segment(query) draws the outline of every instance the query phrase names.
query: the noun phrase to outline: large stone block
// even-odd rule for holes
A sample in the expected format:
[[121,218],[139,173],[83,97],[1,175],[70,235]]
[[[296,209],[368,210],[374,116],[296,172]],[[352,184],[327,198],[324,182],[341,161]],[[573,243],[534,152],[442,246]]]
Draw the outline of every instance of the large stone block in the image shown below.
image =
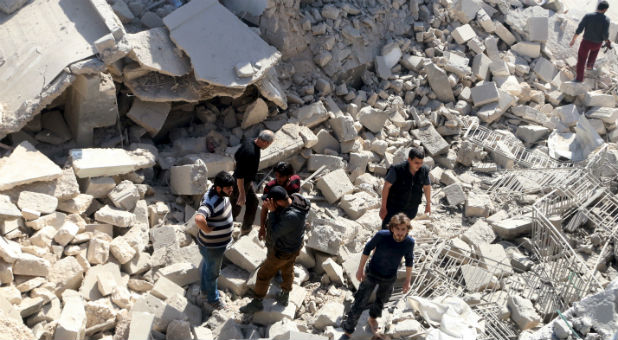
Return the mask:
[[454,29],[451,34],[457,43],[461,45],[466,43],[468,41],[476,37],[476,33],[475,32],[469,24],[465,24]]
[[346,173],[344,169],[339,169],[329,173],[318,180],[316,187],[321,191],[323,195],[330,204],[337,202],[340,198],[349,193],[353,192],[354,187]]
[[24,141],[15,147],[15,148],[7,158],[5,158],[0,166],[0,191],[8,190],[20,185],[27,184],[39,181],[50,181],[62,176],[62,169],[39,151],[31,144],[27,141]]
[[156,156],[149,150],[139,148],[132,152],[122,149],[100,149],[90,148],[88,149],[74,149],[70,150],[70,156],[73,168],[77,177],[81,178],[92,177],[111,176],[125,174],[144,168],[150,167],[154,165]]
[[77,292],[72,291],[68,291],[63,294],[64,305],[54,335],[54,340],[77,340],[84,339],[87,321],[84,303],[82,297],[77,294]]
[[[300,135],[300,126],[296,124],[286,124],[276,132],[273,143],[266,149],[261,151],[261,157],[259,167],[259,169],[267,168],[276,164],[277,162],[285,160],[298,153],[303,147],[305,143],[303,139]],[[209,171],[211,171],[209,166],[206,162]]]
[[84,268],[74,256],[68,256],[54,263],[50,270],[48,277],[49,281],[56,284],[56,290],[57,294],[61,294],[65,289],[77,290],[80,286],[83,280]]
[[237,266],[249,272],[252,272],[256,270],[266,258],[266,249],[249,236],[241,238],[225,251],[225,257]]
[[166,277],[173,282],[180,286],[186,286],[192,283],[199,282],[201,278],[200,271],[197,267],[192,264],[188,262],[178,262],[162,268],[157,271],[159,275]]
[[172,192],[177,195],[200,195],[207,191],[207,184],[208,170],[205,164],[199,159],[196,164],[177,166],[172,166],[170,169],[170,188]]
[[516,295],[512,295],[508,297],[508,307],[511,312],[511,319],[518,325],[521,330],[526,330],[534,327],[538,325],[543,321],[536,311],[531,301],[520,296]]
[[35,192],[27,191],[23,191],[19,194],[19,198],[17,202],[17,206],[22,210],[28,210],[37,211],[43,214],[49,214],[55,211],[58,205],[58,200],[56,197],[48,195]]
[[529,17],[527,21],[528,40],[533,41],[544,42],[548,40],[549,34],[549,17]]
[[107,205],[99,209],[95,214],[95,219],[99,222],[111,224],[120,227],[130,227],[135,223],[136,219],[135,214],[122,210],[111,207]]
[[427,126],[417,129],[411,131],[412,135],[417,139],[421,141],[422,144],[430,155],[433,157],[447,152],[449,148],[449,144],[442,137],[431,124],[427,125]]
[[499,101],[500,97],[497,86],[495,82],[486,82],[481,85],[478,85],[471,89],[471,95],[475,106],[477,107],[485,105],[490,103]]
[[388,118],[387,112],[373,108],[369,106],[364,106],[358,113],[358,121],[366,128],[373,133],[379,133],[383,128],[385,123]]
[[269,110],[268,112],[268,107],[266,103],[263,99],[259,98],[257,100],[247,106],[241,124],[241,128],[245,129],[251,126],[259,123],[265,120],[268,116]]
[[310,128],[316,126],[325,121],[328,120],[329,116],[324,104],[320,101],[301,107],[291,112],[290,115],[298,120],[299,124]]
[[26,253],[22,253],[13,265],[13,272],[15,275],[34,276],[41,276],[46,277],[48,274],[51,266],[49,261],[40,257]]
[[221,288],[230,290],[235,294],[239,296],[243,296],[247,291],[248,287],[247,284],[250,274],[246,271],[232,264],[226,266],[222,269],[218,280],[218,284]]
[[306,247],[312,249],[320,251],[329,254],[334,255],[338,255],[342,244],[342,239],[341,235],[337,232],[333,230],[332,226],[322,225],[314,226],[309,235],[306,245]]
[[424,68],[428,78],[429,83],[432,89],[436,94],[439,100],[446,102],[454,102],[455,100],[451,85],[448,79],[448,76],[444,70],[437,66],[433,63],[429,63]]
[[484,262],[486,267],[490,269],[495,275],[502,275],[506,276],[514,273],[511,264],[510,259],[505,250],[503,246],[499,244],[483,244],[478,246],[476,252],[480,259]]
[[131,310],[132,313],[139,312],[152,313],[155,317],[151,328],[157,331],[162,332],[166,331],[169,324],[172,320],[180,320],[184,321],[188,320],[187,315],[181,311],[150,294],[146,294],[138,298]]
[[492,222],[491,221],[491,225],[495,233],[501,238],[507,240],[513,240],[519,237],[527,234],[531,231],[532,225],[532,219],[529,217],[520,216],[522,217],[515,217]]
[[534,71],[538,78],[543,81],[549,83],[553,80],[557,72],[554,64],[550,61],[542,57],[538,58],[534,68]]
[[134,209],[136,204],[140,197],[140,195],[136,185],[132,182],[128,180],[124,180],[117,185],[108,195],[108,197],[117,208],[123,209],[129,211]]
[[344,210],[351,219],[356,220],[362,216],[367,210],[375,209],[380,207],[381,202],[380,198],[363,191],[357,193],[344,195],[339,203],[339,207]]

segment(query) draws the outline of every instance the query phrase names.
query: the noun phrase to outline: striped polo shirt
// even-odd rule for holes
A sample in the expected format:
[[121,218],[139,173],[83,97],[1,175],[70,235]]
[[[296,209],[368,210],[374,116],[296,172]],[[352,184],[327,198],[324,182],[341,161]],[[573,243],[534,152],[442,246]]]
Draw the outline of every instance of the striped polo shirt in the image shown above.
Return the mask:
[[215,229],[209,233],[204,233],[200,228],[198,235],[197,242],[202,246],[210,248],[215,248],[224,247],[230,242],[233,228],[233,223],[232,208],[229,197],[223,197],[218,195],[213,185],[204,195],[201,205],[197,213],[205,217],[209,227]]

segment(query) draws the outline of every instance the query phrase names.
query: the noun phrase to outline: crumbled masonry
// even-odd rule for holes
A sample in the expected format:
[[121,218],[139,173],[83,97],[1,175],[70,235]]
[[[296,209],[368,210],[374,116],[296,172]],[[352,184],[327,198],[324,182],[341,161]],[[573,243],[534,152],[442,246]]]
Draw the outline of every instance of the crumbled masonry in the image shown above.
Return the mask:
[[[410,148],[423,149],[431,183],[431,214],[426,214],[424,195],[410,233],[416,242],[410,291],[404,294],[405,268],[399,267],[394,292],[378,320],[379,330],[387,339],[494,339],[498,340],[613,339],[618,335],[618,83],[618,56],[614,49],[602,52],[582,83],[574,82],[579,42],[568,46],[581,17],[595,8],[596,0],[321,0],[220,0],[0,0],[0,215],[0,339],[184,340],[245,339],[300,340],[337,340],[344,333],[341,324],[360,284],[356,276],[365,243],[379,230],[383,185],[390,166],[406,161]],[[258,235],[259,211],[250,234],[240,237],[240,221],[236,221],[217,284],[226,309],[214,310],[200,298],[201,260],[194,216],[216,173],[235,170],[234,154],[244,138],[253,139],[265,128],[275,133],[275,142],[261,153],[256,193],[274,177],[273,166],[282,160],[290,163],[301,178],[301,194],[311,201],[306,239],[294,266],[294,281],[287,305],[278,304],[279,280],[273,279],[259,312],[247,317],[238,311],[251,300],[258,269],[268,252]],[[368,310],[363,311],[351,340],[371,339]],[[617,42],[618,5],[610,4],[610,41]]]

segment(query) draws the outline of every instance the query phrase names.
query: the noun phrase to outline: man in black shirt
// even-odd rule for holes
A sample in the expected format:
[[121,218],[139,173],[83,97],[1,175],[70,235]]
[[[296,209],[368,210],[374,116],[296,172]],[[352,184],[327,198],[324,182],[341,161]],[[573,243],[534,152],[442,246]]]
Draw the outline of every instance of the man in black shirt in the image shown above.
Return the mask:
[[609,6],[608,1],[601,1],[597,6],[597,12],[586,14],[580,22],[570,43],[572,47],[578,37],[584,30],[584,35],[578,51],[578,57],[576,82],[582,82],[584,78],[585,67],[590,71],[593,67],[598,53],[604,40],[610,47],[609,35],[610,19],[604,15]]
[[431,187],[429,177],[429,168],[423,165],[424,152],[415,148],[411,148],[407,161],[391,166],[387,173],[382,193],[382,204],[379,214],[382,221],[382,229],[386,229],[389,221],[395,214],[404,212],[411,220],[417,215],[418,207],[422,200],[423,191],[426,199],[425,214],[431,213]]
[[256,195],[253,183],[258,170],[262,149],[266,149],[274,141],[274,135],[272,131],[268,130],[264,130],[259,133],[258,138],[245,140],[235,154],[235,168],[234,175],[236,183],[231,200],[233,207],[232,211],[234,219],[239,215],[243,205],[245,205],[245,212],[241,229],[241,235],[246,235],[251,231],[258,204],[258,199]]

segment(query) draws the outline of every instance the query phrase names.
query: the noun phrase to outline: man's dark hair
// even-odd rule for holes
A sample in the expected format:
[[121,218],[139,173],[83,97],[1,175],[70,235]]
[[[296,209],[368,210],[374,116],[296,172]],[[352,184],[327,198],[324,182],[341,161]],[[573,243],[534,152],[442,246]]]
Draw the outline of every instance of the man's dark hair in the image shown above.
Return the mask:
[[234,177],[230,174],[228,172],[222,171],[215,176],[214,181],[214,186],[217,187],[222,187],[220,188],[226,187],[233,186],[235,182]]
[[600,1],[597,7],[598,12],[599,11],[603,11],[608,9],[609,7],[609,3],[606,1]]
[[292,165],[290,163],[286,162],[280,162],[276,164],[274,168],[274,172],[278,173],[282,176],[292,176],[294,173],[294,169]]
[[424,159],[425,155],[423,150],[413,147],[412,147],[409,152],[408,157],[413,160],[414,158],[423,159]]

